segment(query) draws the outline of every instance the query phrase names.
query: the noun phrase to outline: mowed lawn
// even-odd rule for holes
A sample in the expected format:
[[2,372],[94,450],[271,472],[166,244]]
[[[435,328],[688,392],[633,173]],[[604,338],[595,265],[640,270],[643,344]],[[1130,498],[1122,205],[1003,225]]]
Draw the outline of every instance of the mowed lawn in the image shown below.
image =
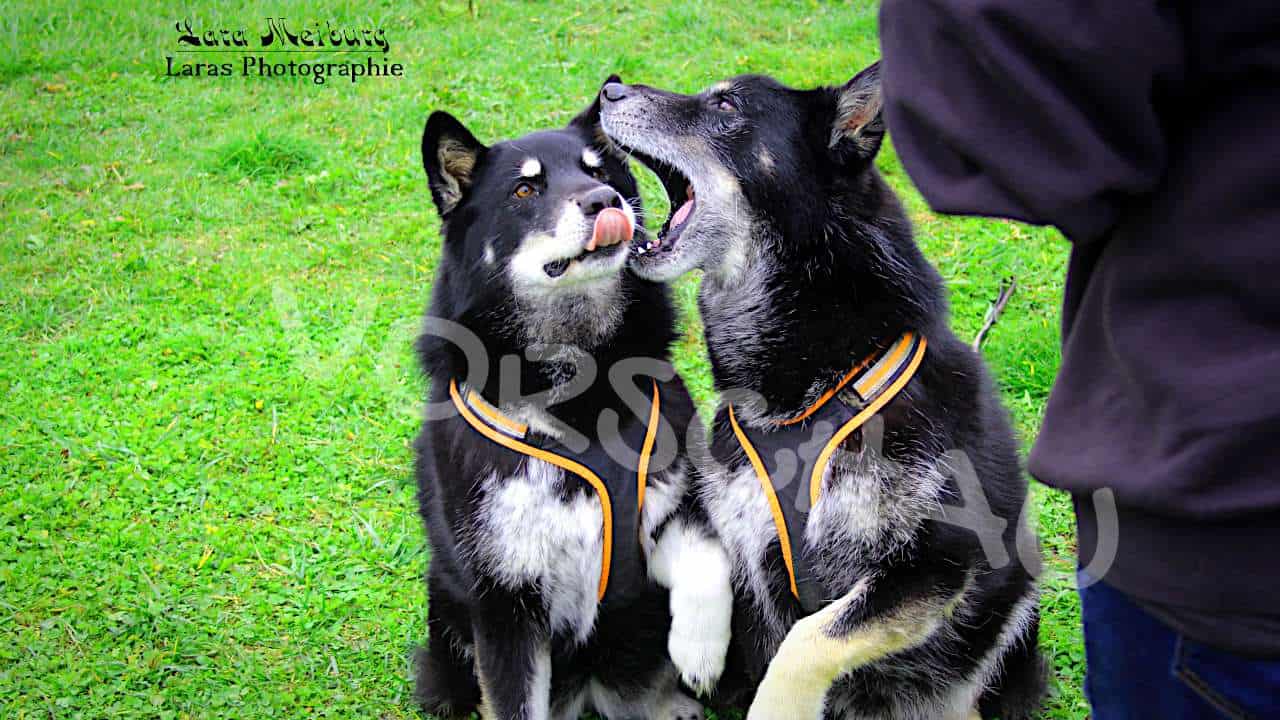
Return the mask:
[[[799,86],[842,82],[877,57],[875,3],[614,3],[553,4],[295,2],[196,7],[146,1],[112,8],[38,0],[0,5],[0,685],[0,718],[102,718],[413,717],[406,654],[425,634],[424,535],[415,511],[410,448],[424,386],[409,350],[436,266],[440,243],[419,160],[420,129],[430,109],[448,108],[489,141],[565,122],[586,103],[607,73],[690,92],[731,73],[764,72]],[[878,164],[907,200],[923,247],[950,282],[954,326],[971,338],[1004,277],[1017,277],[1018,291],[984,349],[1028,445],[1057,366],[1057,319],[1066,246],[1056,233],[998,221],[942,218],[928,212],[888,146]],[[267,15],[383,27],[404,78],[348,80],[162,77],[176,46],[175,20],[260,31]],[[1057,683],[1044,717],[1081,719],[1083,656],[1072,582],[1072,523],[1065,499],[1037,487],[1037,514],[1048,559],[1042,637]],[[678,365],[706,408],[715,404],[694,309],[696,278],[677,287],[685,318]],[[651,209],[665,213],[651,178],[645,185]],[[236,59],[233,55],[185,55],[186,61]]]

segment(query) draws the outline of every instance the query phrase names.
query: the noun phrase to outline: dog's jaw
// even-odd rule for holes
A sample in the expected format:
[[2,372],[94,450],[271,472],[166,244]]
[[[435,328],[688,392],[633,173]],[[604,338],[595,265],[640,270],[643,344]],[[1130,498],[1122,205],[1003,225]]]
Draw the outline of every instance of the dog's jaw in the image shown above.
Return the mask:
[[666,257],[659,257],[655,255],[632,255],[630,262],[632,270],[639,278],[654,282],[672,282],[687,272],[700,268],[702,264],[699,258],[678,248]]
[[[619,328],[627,297],[622,289],[622,277],[627,258],[626,247],[607,248],[590,253],[591,257],[575,260],[592,236],[592,226],[575,203],[566,203],[552,231],[532,233],[523,240],[520,248],[511,258],[508,269],[524,340],[530,343],[550,343],[571,345],[589,350],[608,340]],[[572,259],[558,277],[550,277],[545,270],[546,264]],[[623,203],[623,211],[632,227],[636,226],[635,213],[628,203]]]
[[[594,230],[576,203],[566,202],[560,212],[554,228],[547,232],[535,232],[528,235],[510,261],[509,270],[514,288],[529,300],[565,292],[582,292],[594,290],[596,285],[618,282],[626,258],[624,252],[608,253],[608,249],[596,250],[582,257]],[[559,261],[570,261],[563,274],[553,277],[546,272],[545,266]],[[635,212],[628,203],[624,203],[621,209],[631,227],[636,227]]]
[[601,126],[612,139],[662,178],[672,204],[671,211],[673,216],[685,199],[683,194],[673,194],[675,183],[662,176],[664,172],[677,174],[696,199],[692,211],[682,224],[673,245],[647,251],[639,242],[630,255],[630,265],[636,275],[650,281],[669,282],[696,268],[717,273],[720,264],[737,255],[732,248],[749,234],[750,220],[741,213],[746,206],[739,183],[731,173],[712,157],[705,157],[697,145],[663,133],[650,127],[644,112],[625,102],[606,105],[602,111]]

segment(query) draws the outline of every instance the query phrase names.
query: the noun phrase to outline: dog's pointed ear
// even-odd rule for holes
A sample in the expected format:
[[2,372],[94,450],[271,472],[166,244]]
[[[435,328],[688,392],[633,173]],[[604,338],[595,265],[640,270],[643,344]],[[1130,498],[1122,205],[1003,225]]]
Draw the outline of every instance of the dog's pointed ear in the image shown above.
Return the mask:
[[882,115],[883,103],[880,62],[878,61],[860,72],[847,83],[836,90],[836,106],[830,133],[829,148],[865,161],[874,158],[880,147],[885,131],[885,127]]
[[582,131],[592,143],[615,155],[622,156],[617,147],[604,132],[601,125],[601,91],[606,84],[613,83],[621,83],[620,77],[616,74],[612,74],[603,82],[589,106],[570,121],[568,127]]
[[461,122],[446,112],[434,111],[427,120],[422,139],[422,158],[432,196],[442,219],[459,205],[473,184],[478,166],[487,150]]

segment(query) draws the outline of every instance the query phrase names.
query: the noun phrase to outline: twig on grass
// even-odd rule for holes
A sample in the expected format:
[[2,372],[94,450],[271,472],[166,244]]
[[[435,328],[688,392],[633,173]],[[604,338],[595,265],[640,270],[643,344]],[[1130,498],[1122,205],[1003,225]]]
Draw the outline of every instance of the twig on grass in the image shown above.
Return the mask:
[[991,303],[987,311],[981,328],[974,339],[972,346],[975,351],[979,351],[989,332],[999,320],[1008,302],[1016,289],[1016,278],[1010,277],[1001,282],[999,293],[995,301]]

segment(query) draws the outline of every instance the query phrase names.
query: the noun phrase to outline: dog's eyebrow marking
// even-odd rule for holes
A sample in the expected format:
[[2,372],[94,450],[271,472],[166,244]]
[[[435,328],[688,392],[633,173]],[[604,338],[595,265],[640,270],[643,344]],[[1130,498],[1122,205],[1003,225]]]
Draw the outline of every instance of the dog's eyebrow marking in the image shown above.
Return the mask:
[[522,177],[531,178],[541,175],[542,171],[542,166],[539,160],[533,156],[525,159],[520,168],[520,173]]
[[602,160],[599,154],[591,148],[587,148],[583,150],[582,157],[582,161],[587,167],[594,168],[599,168],[602,164]]
[[732,83],[728,81],[721,81],[711,86],[708,91],[711,94],[725,93],[732,89]]

